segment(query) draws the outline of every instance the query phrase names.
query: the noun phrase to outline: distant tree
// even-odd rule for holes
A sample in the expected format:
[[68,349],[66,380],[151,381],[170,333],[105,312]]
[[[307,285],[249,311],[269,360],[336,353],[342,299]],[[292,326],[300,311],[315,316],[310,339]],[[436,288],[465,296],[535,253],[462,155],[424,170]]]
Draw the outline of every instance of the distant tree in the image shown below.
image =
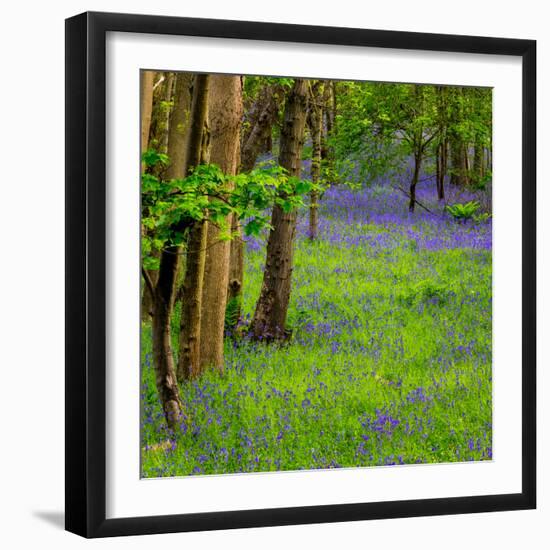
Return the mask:
[[[324,109],[326,101],[324,92],[325,84],[323,81],[315,81],[310,86],[309,91],[310,95],[309,100],[309,107],[307,120],[311,137],[312,145],[311,172],[311,179],[314,184],[318,184],[320,180],[322,155],[322,138]],[[318,211],[319,191],[314,187],[310,194],[309,221],[308,235],[311,240],[315,240],[318,235]]]
[[492,132],[492,93],[490,89],[476,88],[455,87],[449,89],[450,97],[449,114],[449,129],[451,153],[451,183],[460,186],[484,187],[486,177],[489,171],[488,164]]
[[346,92],[341,94],[342,114],[336,119],[339,121],[338,132],[335,140],[337,151],[344,160],[344,165],[352,159],[351,171],[371,181],[381,176],[387,176],[399,171],[405,172],[412,158],[412,174],[408,190],[403,190],[409,197],[409,211],[413,212],[417,203],[416,191],[424,161],[431,155],[431,144],[438,137],[440,130],[437,113],[435,87],[428,85],[405,84],[367,83],[346,82]]
[[458,87],[454,87],[450,89],[451,95],[450,110],[451,108],[451,121],[449,126],[451,163],[451,184],[463,187],[466,187],[469,183],[469,172],[470,170],[468,152],[468,146],[469,130],[467,122],[467,112],[465,98],[465,89]]
[[445,199],[445,178],[448,168],[448,128],[449,124],[448,115],[448,91],[447,87],[437,85],[436,90],[437,116],[437,121],[439,128],[438,136],[434,144],[435,151],[436,173],[436,188],[439,201]]

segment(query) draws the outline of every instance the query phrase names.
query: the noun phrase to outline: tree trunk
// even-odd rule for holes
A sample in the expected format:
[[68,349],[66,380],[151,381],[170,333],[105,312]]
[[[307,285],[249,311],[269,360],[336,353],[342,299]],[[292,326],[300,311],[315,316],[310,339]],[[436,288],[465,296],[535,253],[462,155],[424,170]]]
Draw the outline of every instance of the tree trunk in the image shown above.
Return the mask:
[[421,168],[422,160],[422,154],[417,152],[415,155],[415,162],[413,176],[410,186],[409,212],[414,212],[416,203],[416,188],[419,178]]
[[443,143],[439,143],[436,150],[435,155],[435,184],[437,191],[437,198],[441,201],[441,179],[442,167],[443,163],[441,161],[441,151],[443,147]]
[[156,73],[162,75],[160,80],[158,80],[153,89],[153,104],[150,129],[149,134],[149,147],[154,149],[159,152],[166,153],[167,151],[168,131],[170,114],[170,102],[172,98],[172,84],[175,73]]
[[190,90],[192,82],[193,75],[189,73],[177,73],[175,79],[174,105],[171,111],[170,120],[168,125],[169,165],[166,172],[167,179],[180,179],[185,176],[187,161],[187,138],[189,127],[191,103],[191,94]]
[[451,155],[451,184],[463,187],[468,186],[469,182],[468,149],[468,145],[458,128],[460,123],[465,118],[464,108],[460,99],[464,94],[463,88],[452,88],[451,100],[451,118],[452,126],[450,143]]
[[445,139],[438,145],[437,154],[437,173],[436,177],[437,187],[437,194],[440,201],[445,199],[444,185],[445,177],[447,169],[447,143]]
[[174,296],[179,256],[177,247],[171,247],[162,252],[158,281],[155,288],[155,293],[153,323],[153,349],[156,384],[158,393],[168,426],[174,430],[183,419],[183,409],[179,394],[175,373],[174,362],[171,344],[170,320],[173,308]]
[[141,99],[141,153],[145,152],[148,148],[149,136],[151,121],[153,102],[153,86],[155,74],[153,71],[141,71],[140,77]]
[[[208,224],[206,244],[206,256],[202,294],[202,309],[200,339],[200,367],[202,371],[210,365],[223,372],[224,360],[223,350],[230,254],[230,242],[219,240],[220,230],[212,224]],[[211,76],[209,107],[211,141],[210,162],[218,165],[225,174],[235,175],[240,161],[239,157],[240,129],[243,111],[241,78],[237,76],[219,76]]]
[[[153,84],[155,73],[151,71],[142,71],[140,75],[140,109],[141,113],[140,144],[140,154],[142,154],[148,149],[149,137],[152,113],[153,105]],[[151,292],[147,286],[143,285],[142,295],[141,316],[143,321],[147,321],[153,308]],[[149,275],[152,279],[156,284],[157,273],[150,271]],[[142,171],[146,170],[143,162],[141,166]]]
[[483,146],[477,138],[474,147],[473,172],[474,178],[476,183],[479,184],[482,180],[484,175],[483,171],[484,167],[484,153]]
[[[172,315],[181,247],[168,247],[161,252],[159,272],[155,293],[155,303],[153,321],[153,352],[155,365],[157,388],[165,414],[168,425],[174,428],[177,422],[175,419],[184,417],[181,401],[176,397],[177,389],[176,375],[171,344],[171,337],[170,320]],[[188,145],[189,149],[186,164],[182,164],[184,161],[182,156],[177,154],[178,140],[174,141],[169,138],[168,149],[169,157],[178,158],[178,164],[172,162],[170,166],[172,177],[180,177],[186,175],[191,167],[197,164],[200,159],[200,155],[202,140],[202,131],[206,115],[206,97],[194,102],[193,106]],[[206,96],[207,90],[208,76],[198,75],[196,79],[195,87],[197,94]],[[185,113],[179,112],[181,118]]]
[[[196,221],[190,228],[187,247],[186,270],[184,284],[182,288],[182,301],[179,340],[178,378],[182,380],[193,377],[199,373],[200,365],[200,350],[201,306],[206,246],[207,226],[206,221]],[[208,100],[210,81],[210,76],[205,74],[198,74],[195,78],[193,89],[193,104],[188,146],[187,162],[190,168],[202,163],[208,163],[207,155],[209,135],[207,124]]]
[[[170,119],[178,120],[183,120],[182,114],[187,112],[187,119],[190,106],[190,97],[186,104],[173,106],[177,111],[173,111],[165,105],[160,107],[159,103],[171,101],[173,92],[174,73],[165,73],[161,88],[157,94],[153,93],[153,97],[157,99],[153,106],[149,141],[155,143],[158,151],[168,153],[169,131]],[[148,322],[153,314],[154,304],[153,306],[154,299],[147,285],[143,286],[141,306],[141,316],[143,322]],[[158,270],[148,270],[147,272],[154,286],[158,278]],[[179,166],[178,173],[183,174],[184,166],[183,160],[179,165],[177,160],[175,165]],[[177,151],[179,144],[172,143],[171,152]],[[160,258],[160,253],[153,250],[152,255],[157,258]],[[157,168],[154,173],[159,176],[159,169]]]
[[232,215],[231,230],[234,237],[230,242],[230,251],[229,272],[227,294],[227,310],[229,315],[228,322],[228,326],[235,327],[241,317],[242,299],[242,291],[244,283],[244,250],[241,226],[237,217]]
[[452,170],[451,183],[458,186],[465,187],[469,184],[468,171],[468,167],[467,146],[460,138],[455,136],[455,137],[451,142],[451,158]]
[[[159,141],[159,148],[162,153],[167,153],[169,136],[170,122],[173,106],[174,108],[174,103],[171,105],[166,106],[163,112],[164,114],[164,121],[163,119],[164,130]],[[176,73],[170,72],[165,75],[167,80],[165,85],[163,101],[169,104],[174,100]]]
[[[143,285],[141,305],[141,316],[142,322],[148,322],[154,314],[154,299],[152,295],[148,285]],[[157,283],[158,277],[158,270],[147,270],[147,273],[154,287]],[[151,251],[152,256],[159,259],[161,254],[156,250]]]
[[[271,223],[272,227],[268,238],[265,267],[261,292],[257,304],[251,328],[253,336],[257,339],[283,339],[287,336],[285,326],[291,287],[291,277],[293,266],[293,248],[296,225],[296,210],[286,212],[276,203],[273,208]],[[280,153],[279,164],[286,169],[290,176],[300,177],[301,167],[301,156],[303,144],[307,104],[307,82],[302,79],[296,79],[287,99],[281,133]]]
[[180,381],[195,378],[200,374],[201,309],[206,252],[207,224],[205,220],[194,223],[190,230],[189,234],[186,258],[186,269],[182,293],[182,302],[180,324],[179,349],[179,355],[177,375]]
[[[324,96],[322,82],[317,82],[312,88],[309,116],[309,123],[312,142],[311,179],[313,184],[318,184],[320,179],[322,146],[321,142],[323,115],[323,107],[322,103]],[[308,235],[311,240],[315,240],[318,235],[318,202],[319,196],[317,190],[312,190],[310,194],[309,221],[309,226]]]
[[448,111],[447,107],[448,93],[448,89],[443,86],[437,86],[437,111],[439,131],[438,144],[436,150],[436,165],[437,169],[436,176],[436,184],[438,200],[444,200],[445,197],[444,188],[445,177],[447,172],[447,158],[448,142],[447,138],[448,124]]

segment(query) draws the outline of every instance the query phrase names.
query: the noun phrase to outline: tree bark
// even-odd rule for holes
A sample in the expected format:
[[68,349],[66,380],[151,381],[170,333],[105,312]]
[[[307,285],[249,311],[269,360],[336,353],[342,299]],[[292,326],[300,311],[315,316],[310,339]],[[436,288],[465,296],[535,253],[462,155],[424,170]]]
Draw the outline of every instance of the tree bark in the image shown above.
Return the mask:
[[[309,113],[309,124],[312,141],[311,178],[313,184],[318,184],[320,179],[322,148],[321,135],[322,137],[323,110],[323,106],[322,102],[324,98],[323,83],[318,81],[311,89],[311,97]],[[309,221],[309,226],[308,235],[311,240],[315,240],[318,235],[318,204],[319,196],[317,190],[312,190],[310,194]]]
[[445,177],[447,170],[447,153],[448,145],[445,139],[439,143],[437,150],[437,175],[436,173],[437,190],[438,200],[445,200],[445,194],[444,187]]
[[154,86],[153,91],[153,104],[150,129],[149,134],[149,146],[162,153],[167,153],[167,147],[169,120],[171,111],[170,104],[172,97],[172,87],[174,73],[156,73],[161,75],[161,77]]
[[[200,373],[200,339],[202,290],[206,247],[207,225],[204,220],[194,222],[190,228],[187,247],[185,282],[182,288],[182,301],[179,340],[179,354],[177,372],[179,380],[192,378]],[[189,168],[208,162],[208,148],[209,134],[207,122],[210,76],[206,74],[197,74],[195,78],[193,89],[193,101],[191,122],[189,135],[187,160]]]
[[155,369],[156,386],[168,426],[172,429],[176,429],[179,423],[185,420],[182,403],[180,397],[175,372],[174,361],[171,343],[170,321],[173,308],[174,296],[179,256],[177,247],[170,247],[162,253],[160,262],[159,275],[155,290],[153,324],[153,350]]
[[182,293],[182,303],[180,323],[179,354],[177,376],[180,381],[195,378],[200,374],[201,309],[206,252],[207,224],[205,220],[194,223],[191,228],[189,234],[186,258],[186,269]]
[[468,164],[467,145],[459,137],[455,137],[451,142],[451,154],[452,172],[451,183],[458,186],[464,187],[468,186],[469,182],[468,174],[469,170]]
[[409,212],[414,212],[416,203],[416,188],[419,178],[421,168],[422,160],[422,153],[416,152],[414,158],[415,162],[413,176],[410,186]]
[[148,148],[149,136],[151,121],[153,102],[153,87],[155,72],[151,71],[141,71],[140,79],[141,97],[141,153],[145,152]]
[[[148,322],[154,314],[154,298],[151,294],[151,292],[148,285],[143,285],[141,305],[141,316],[142,322]],[[158,276],[158,270],[147,270],[147,274],[151,281],[154,286],[157,284]],[[150,254],[154,257],[160,259],[160,253],[154,249]]]
[[[272,227],[268,239],[263,281],[251,328],[252,336],[257,339],[269,340],[286,338],[285,326],[291,288],[291,277],[293,266],[293,249],[296,225],[296,211],[286,212],[277,203],[273,208],[271,223]],[[300,177],[301,167],[301,156],[303,144],[307,104],[307,82],[302,79],[296,79],[287,99],[281,133],[279,164],[288,171],[289,176]]]
[[436,150],[436,184],[438,200],[444,200],[445,196],[444,188],[445,178],[447,171],[447,160],[448,142],[447,138],[448,122],[447,103],[448,91],[446,87],[442,86],[437,86],[437,110],[439,122],[439,133],[438,144]]
[[166,174],[167,179],[180,179],[185,176],[187,161],[187,137],[190,123],[191,95],[190,89],[192,83],[193,75],[189,73],[177,73],[175,79],[174,105],[171,111],[168,127],[169,159],[170,164],[167,169]]
[[227,292],[227,305],[230,309],[230,317],[227,324],[233,328],[238,322],[241,316],[242,302],[242,291],[244,283],[244,251],[242,229],[238,219],[235,215],[232,215],[231,226],[231,231],[234,236],[230,243],[230,249],[229,272]]
[[474,147],[473,171],[475,182],[479,184],[483,178],[484,174],[484,150],[482,145],[477,138]]
[[[176,105],[173,103],[164,109],[164,118],[163,122],[164,130],[159,141],[159,148],[162,153],[167,153],[170,127],[170,121],[173,107]],[[166,74],[166,80],[164,91],[164,96],[163,101],[168,103],[173,101],[175,92],[176,73],[170,72]]]
[[[223,350],[230,254],[230,242],[219,240],[220,230],[212,224],[208,224],[206,243],[206,256],[202,294],[202,309],[200,339],[200,367],[201,371],[210,365],[223,372],[224,360]],[[239,156],[240,129],[243,111],[241,78],[237,76],[219,76],[211,76],[209,107],[211,141],[210,162],[218,165],[225,174],[235,175],[240,161]]]

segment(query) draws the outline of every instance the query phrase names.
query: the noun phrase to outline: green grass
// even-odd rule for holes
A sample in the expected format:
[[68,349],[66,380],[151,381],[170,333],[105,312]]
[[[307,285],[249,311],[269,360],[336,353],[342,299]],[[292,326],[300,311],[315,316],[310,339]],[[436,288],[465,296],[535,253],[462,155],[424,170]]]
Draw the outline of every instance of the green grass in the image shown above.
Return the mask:
[[[332,239],[326,234],[316,243],[299,236],[296,245],[293,290],[288,320],[293,331],[291,341],[283,346],[252,343],[244,337],[238,340],[226,339],[226,368],[222,377],[213,371],[182,388],[182,399],[193,420],[184,433],[169,434],[162,417],[152,371],[150,327],[143,325],[142,366],[142,476],[150,477],[241,472],[480,460],[492,458],[491,317],[491,252],[467,247],[432,250],[418,247],[399,224],[343,223],[337,213],[324,212],[330,223]],[[248,247],[243,308],[246,318],[251,317],[260,289],[265,248]],[[366,235],[369,239],[352,241]]]

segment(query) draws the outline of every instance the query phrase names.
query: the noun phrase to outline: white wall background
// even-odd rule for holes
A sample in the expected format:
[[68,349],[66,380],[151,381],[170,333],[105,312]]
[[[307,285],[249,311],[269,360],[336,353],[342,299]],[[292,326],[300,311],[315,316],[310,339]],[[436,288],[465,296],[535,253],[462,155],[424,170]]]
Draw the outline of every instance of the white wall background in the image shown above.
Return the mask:
[[[544,130],[550,123],[550,39],[544,2],[529,0],[519,2],[466,0],[452,3],[439,0],[394,0],[382,4],[342,0],[326,5],[317,0],[276,0],[270,3],[251,0],[194,2],[159,0],[153,4],[140,0],[31,2],[22,0],[6,3],[2,11],[0,114],[0,230],[2,267],[0,277],[1,368],[0,401],[0,544],[10,549],[41,547],[77,549],[89,545],[110,548],[155,548],[158,544],[205,548],[336,548],[357,547],[424,549],[547,548],[550,537],[550,484],[545,466],[550,465],[549,433],[550,407],[542,399],[550,389],[548,373],[544,372],[550,353],[545,347],[550,299],[541,282],[550,264],[550,250],[544,250],[550,223],[541,206],[550,200],[548,165],[544,162],[550,143]],[[316,525],[116,539],[87,542],[63,531],[63,428],[64,354],[63,350],[64,174],[64,18],[90,9],[96,10],[371,28],[538,39],[539,161],[539,509],[534,511]]]

